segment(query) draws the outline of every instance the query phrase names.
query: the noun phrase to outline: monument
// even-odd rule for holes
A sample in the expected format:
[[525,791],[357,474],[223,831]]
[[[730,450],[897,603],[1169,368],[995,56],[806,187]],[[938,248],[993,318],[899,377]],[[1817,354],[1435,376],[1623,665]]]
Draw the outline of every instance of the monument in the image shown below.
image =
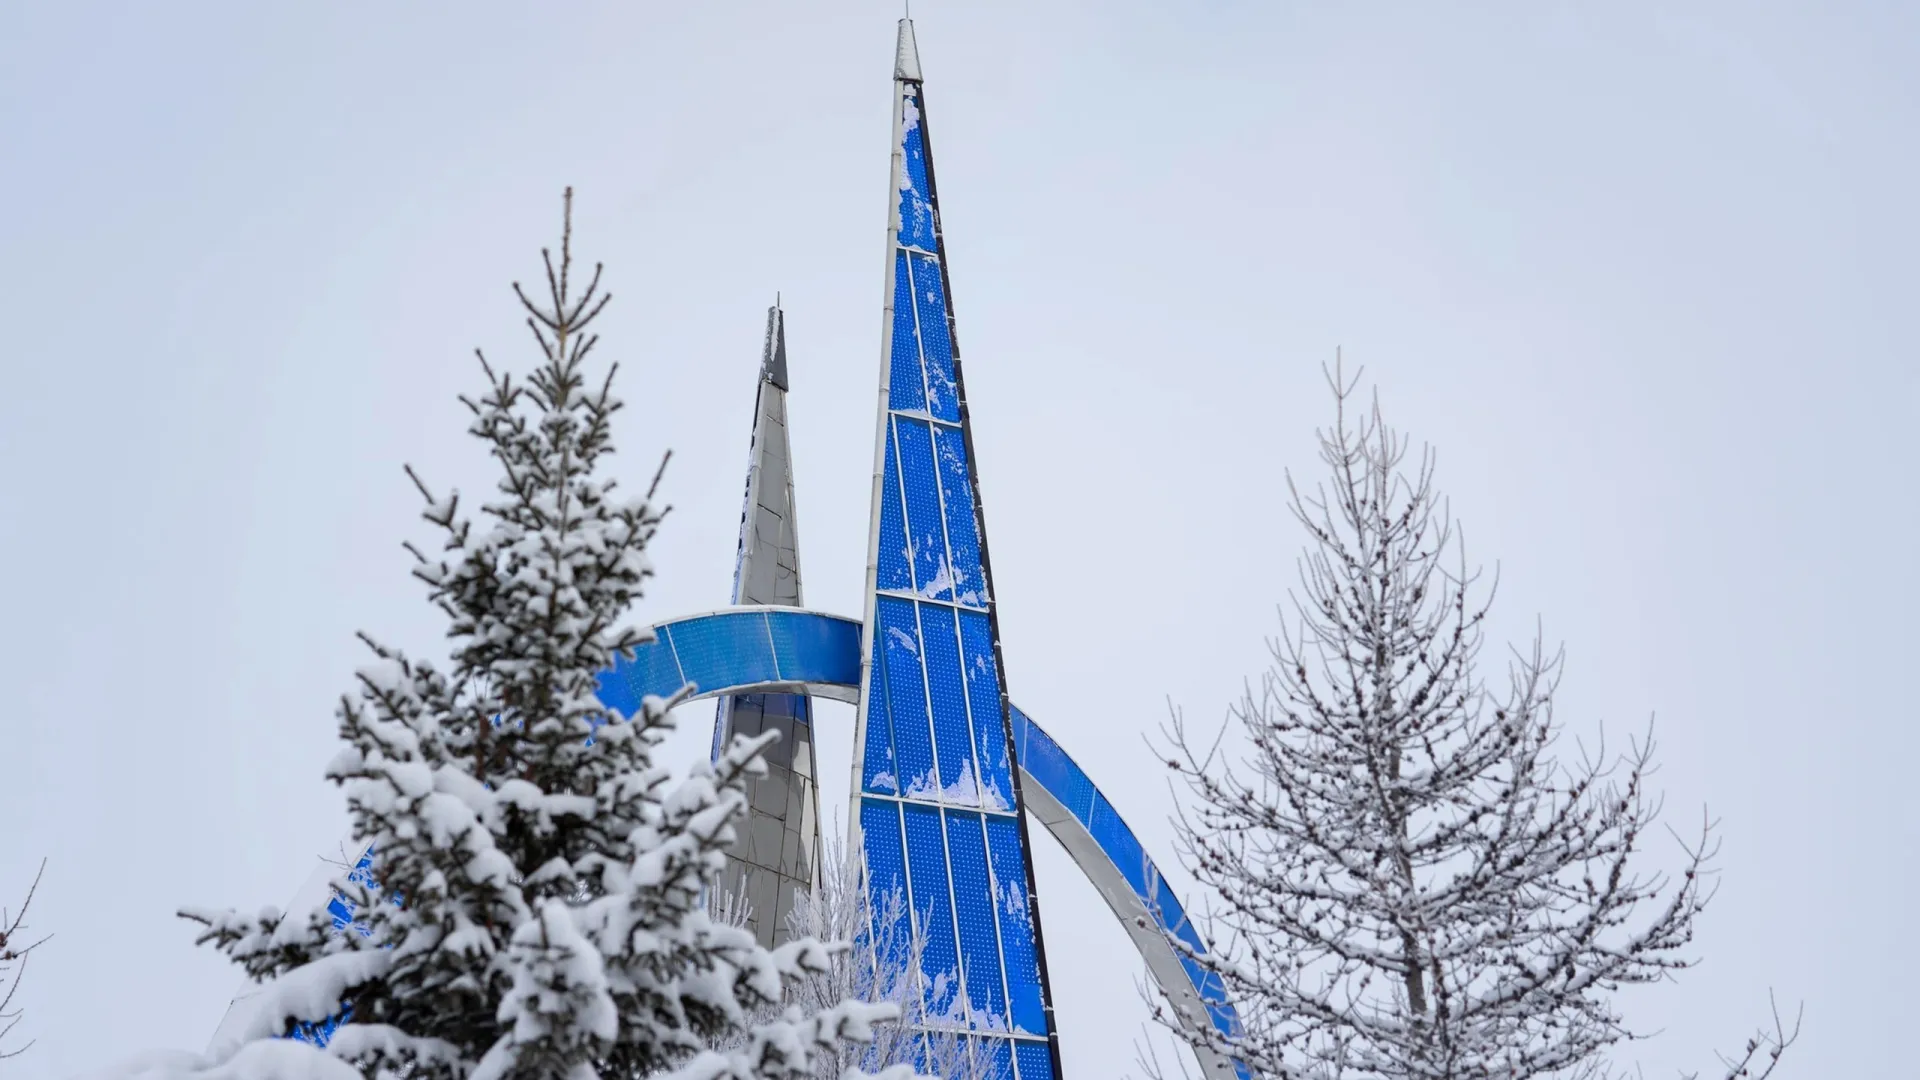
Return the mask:
[[[760,367],[731,607],[658,623],[655,639],[601,677],[601,700],[628,717],[648,694],[666,699],[692,683],[695,698],[718,698],[714,750],[733,735],[779,729],[766,776],[750,782],[748,820],[729,856],[724,887],[746,902],[750,928],[766,944],[781,941],[793,897],[818,881],[820,814],[811,697],[850,702],[856,707],[848,840],[873,890],[901,890],[924,938],[928,1023],[978,1041],[995,1074],[1014,1080],[1059,1080],[1063,1073],[1027,822],[1038,822],[1064,848],[1111,908],[1168,1001],[1231,1035],[1237,1020],[1218,980],[1182,952],[1204,954],[1206,946],[1133,832],[1072,757],[1008,698],[985,527],[943,237],[923,82],[912,22],[899,22],[893,77],[892,175],[864,612],[856,619],[803,607],[794,480],[787,429],[789,369],[783,310],[770,310]],[[340,870],[324,865],[296,900],[315,907]],[[1246,1075],[1231,1060],[1205,1054],[1201,1064],[1209,1076]],[[244,988],[213,1039],[237,1029],[249,1005]],[[350,926],[352,913],[336,894],[332,907],[337,926]],[[294,1034],[324,1043],[333,1023]],[[352,873],[368,873],[374,853],[359,851]]]

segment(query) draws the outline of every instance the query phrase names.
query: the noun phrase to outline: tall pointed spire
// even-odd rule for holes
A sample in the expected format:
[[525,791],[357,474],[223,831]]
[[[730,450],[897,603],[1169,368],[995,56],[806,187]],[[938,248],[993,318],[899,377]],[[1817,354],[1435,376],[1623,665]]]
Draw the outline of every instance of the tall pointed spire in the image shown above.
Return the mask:
[[763,354],[762,379],[784,392],[788,390],[786,347],[784,331],[784,314],[776,298],[776,303],[769,311],[769,324]]
[[918,51],[910,19],[899,23],[894,72],[894,131],[883,337],[861,697],[856,719],[853,828],[875,896],[900,891],[923,932],[929,1022],[968,1027],[993,1063],[989,1073],[1024,1080],[1058,1080],[1060,1070],[1021,791],[1013,760],[1012,731],[963,379],[954,328]]
[[897,81],[920,83],[922,78],[913,26],[910,17],[899,20],[896,52],[895,77]]
[[[731,737],[777,730],[782,737],[762,756],[768,767],[766,776],[748,780],[749,816],[731,851],[722,886],[736,904],[744,904],[749,927],[766,946],[784,942],[795,893],[810,888],[816,877],[820,848],[817,772],[809,699],[801,694],[762,693],[724,697],[718,706],[713,750],[715,757]],[[802,599],[792,467],[786,408],[788,381],[784,313],[778,303],[769,309],[761,366],[732,602],[737,605],[799,606]]]

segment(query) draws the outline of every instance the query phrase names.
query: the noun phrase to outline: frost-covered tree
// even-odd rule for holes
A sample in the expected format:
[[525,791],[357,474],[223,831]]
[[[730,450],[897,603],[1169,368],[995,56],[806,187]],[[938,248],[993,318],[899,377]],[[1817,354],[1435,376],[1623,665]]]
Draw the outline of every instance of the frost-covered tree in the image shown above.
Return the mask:
[[[440,543],[425,550],[410,544],[415,576],[446,621],[450,657],[439,666],[362,634],[372,658],[337,709],[343,747],[326,772],[345,792],[356,838],[374,846],[378,883],[348,874],[336,886],[357,909],[361,933],[335,933],[326,912],[182,912],[264,987],[246,1045],[216,1049],[223,1075],[353,1075],[441,1080],[813,1077],[817,1063],[891,1015],[885,1006],[788,999],[789,992],[831,968],[831,950],[810,939],[765,951],[745,931],[712,921],[703,898],[720,873],[766,738],[739,740],[677,782],[653,757],[675,702],[649,698],[629,721],[611,714],[597,696],[598,676],[646,636],[625,621],[652,571],[645,550],[664,514],[652,489],[630,497],[602,469],[612,451],[613,367],[590,382],[591,325],[606,305],[598,266],[583,289],[573,275],[570,190],[558,260],[546,255],[545,295],[535,301],[515,286],[542,357],[524,381],[480,359],[486,391],[463,401],[500,474],[496,488],[472,515],[457,494],[439,495],[409,469]],[[335,1013],[344,1003],[348,1018],[321,1051],[272,1038]],[[738,1036],[724,1054],[711,1048],[728,1033]]]
[[[1288,477],[1291,510],[1310,537],[1291,618],[1271,648],[1272,666],[1230,713],[1245,760],[1233,761],[1222,738],[1194,737],[1177,713],[1166,732],[1166,764],[1190,792],[1175,827],[1183,861],[1216,904],[1208,923],[1215,952],[1192,959],[1220,977],[1244,1028],[1232,1042],[1160,1000],[1157,1016],[1190,1043],[1239,1059],[1255,1076],[1307,1080],[1462,1080],[1603,1074],[1607,1047],[1632,1036],[1613,1000],[1619,987],[1665,979],[1693,963],[1686,950],[1709,895],[1702,876],[1712,849],[1709,829],[1681,848],[1676,874],[1645,870],[1643,850],[1660,808],[1647,786],[1653,743],[1635,739],[1623,754],[1562,752],[1553,701],[1561,660],[1535,642],[1515,654],[1503,686],[1486,687],[1478,663],[1491,591],[1468,569],[1426,452],[1408,469],[1407,441],[1383,423],[1378,405],[1355,416],[1352,383],[1336,370],[1328,376],[1337,407],[1334,427],[1319,436],[1328,482],[1305,492]],[[1761,1061],[1769,1069],[1789,1035],[1756,1040],[1728,1075]]]
[[[1005,1073],[980,1046],[950,1025],[936,1024],[928,1004],[930,985],[924,973],[925,921],[911,918],[904,891],[896,887],[879,894],[870,893],[861,862],[837,834],[828,841],[814,886],[797,894],[786,919],[787,930],[794,939],[812,939],[837,945],[826,970],[807,976],[789,996],[804,1009],[820,1009],[848,999],[885,1004],[897,1012],[893,1019],[874,1025],[870,1044],[845,1043],[816,1061],[815,1080],[839,1080],[852,1068],[914,1067],[943,1080],[1004,1080]],[[749,915],[740,889],[714,894],[715,917],[743,927]]]
[[41,864],[18,907],[14,909],[0,908],[0,1060],[16,1057],[23,1053],[32,1045],[32,1041],[10,1048],[8,1043],[24,1012],[15,1002],[30,954],[48,939],[45,935],[36,939],[29,936],[25,920],[45,869],[45,859]]

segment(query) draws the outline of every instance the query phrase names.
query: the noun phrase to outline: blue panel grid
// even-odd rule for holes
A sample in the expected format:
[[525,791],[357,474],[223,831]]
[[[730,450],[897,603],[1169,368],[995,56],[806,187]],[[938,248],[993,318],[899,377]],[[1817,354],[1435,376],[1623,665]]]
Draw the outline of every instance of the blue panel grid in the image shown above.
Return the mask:
[[1014,808],[1014,794],[1001,711],[1000,688],[993,651],[990,619],[985,614],[963,611],[958,613],[962,639],[962,653],[969,694],[969,703],[977,753],[977,768],[983,803],[987,808],[1011,812]]
[[963,976],[970,1008],[969,1019],[974,1029],[1001,1032],[1009,1030],[994,910],[992,880],[989,874],[982,814],[950,809],[947,814],[947,831],[961,951],[966,963]]
[[917,336],[915,330],[915,310],[906,252],[898,252],[895,259],[892,337],[889,352],[889,409],[920,413],[926,409],[925,392]]
[[927,382],[927,410],[936,418],[956,423],[960,420],[957,382],[955,378],[951,339],[939,261],[932,256],[916,255],[911,257],[911,270],[921,348]]
[[1088,830],[1105,855],[1125,877],[1137,896],[1145,902],[1152,897],[1147,875],[1148,861],[1142,845],[1111,805],[1103,793],[1096,791]]
[[881,518],[877,554],[877,588],[884,590],[912,591],[911,554],[908,542],[899,486],[897,446],[890,423],[886,435],[884,470],[881,482]]
[[1029,729],[1034,726],[1029,718],[1016,706],[1009,705],[1012,751],[1016,760],[1024,756],[1024,749],[1028,736]]
[[1153,891],[1149,904],[1150,910],[1154,912],[1163,926],[1169,929],[1184,942],[1195,948],[1203,948],[1196,929],[1188,919],[1183,906],[1166,880],[1156,873]]
[[930,1022],[943,1025],[960,1023],[961,1002],[946,854],[938,808],[903,802],[913,912],[924,932],[923,972],[926,978],[927,1008]]
[[[931,736],[926,708],[920,645],[913,602],[881,596],[876,601],[878,644],[884,677],[886,711],[884,715],[891,728],[898,772],[891,780],[903,794],[929,790],[935,781]],[[868,724],[871,729],[878,711],[870,704]],[[875,780],[872,790],[884,790]]]
[[1091,781],[1071,758],[1038,725],[1029,725],[1019,765],[1084,825],[1089,821],[1095,789]]
[[[860,803],[860,820],[868,883],[874,906],[871,918],[888,909],[886,898],[897,893],[903,902],[899,907],[891,909],[906,917],[906,884],[898,803],[876,799],[862,799]],[[902,927],[891,934],[879,933],[879,940],[893,943],[898,950],[906,948],[911,939]],[[905,956],[875,958],[897,964],[905,962]]]
[[979,1066],[981,1080],[1013,1080],[1012,1047],[1008,1040],[997,1038],[986,1038],[975,1040],[976,1053],[973,1061]]
[[942,489],[957,603],[984,609],[988,601],[983,573],[963,433],[958,429],[934,428],[934,435],[939,476]]
[[662,634],[653,642],[636,646],[632,659],[618,658],[612,670],[599,676],[599,696],[603,702],[623,715],[631,717],[638,711],[642,697],[649,695],[665,698],[678,691],[683,682],[671,647]]
[[922,603],[918,605],[924,646],[939,778],[939,800],[969,806],[979,806],[979,784],[974,765],[973,743],[965,697],[954,610],[940,604]]
[[740,633],[728,624],[729,616],[717,615],[678,622],[660,631],[670,641],[686,679],[703,688],[718,688],[779,680],[770,643],[762,623],[758,633]]
[[876,635],[872,648],[871,665],[871,683],[867,691],[868,711],[861,759],[862,791],[897,795],[899,789],[899,773],[893,749],[892,730],[886,684],[885,654],[880,643],[880,635]]
[[845,686],[856,685],[859,680],[859,648],[860,626],[855,622],[796,612],[768,611],[765,615],[778,664],[780,678],[784,680]]
[[900,225],[899,242],[928,251],[936,251],[934,208],[926,163],[924,132],[920,124],[919,101],[914,95],[906,95],[903,102],[904,124],[902,147],[905,167],[900,178],[899,207]]
[[1054,1080],[1051,1057],[1048,1046],[1043,1043],[1020,1042],[1015,1045],[1020,1080]]
[[916,592],[930,599],[951,599],[952,592],[938,488],[936,484],[930,425],[924,421],[897,417],[894,422],[904,484],[908,534],[912,550]]
[[987,815],[986,821],[996,914],[999,924],[1013,1022],[1016,1032],[1043,1036],[1048,1033],[1038,968],[1037,950],[1026,885],[1026,873],[1018,818]]

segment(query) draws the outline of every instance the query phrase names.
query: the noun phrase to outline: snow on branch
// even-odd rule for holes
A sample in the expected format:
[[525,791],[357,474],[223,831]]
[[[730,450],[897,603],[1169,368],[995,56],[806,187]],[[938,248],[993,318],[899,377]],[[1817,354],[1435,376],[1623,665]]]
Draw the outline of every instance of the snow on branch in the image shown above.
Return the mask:
[[793,1080],[842,1055],[842,1043],[871,1038],[885,1006],[807,999],[799,989],[830,965],[828,950],[809,940],[768,952],[744,931],[713,921],[705,906],[746,809],[745,780],[763,769],[764,740],[741,740],[681,778],[653,760],[674,708],[692,690],[643,700],[631,716],[614,713],[598,696],[602,674],[647,637],[632,613],[654,571],[646,551],[663,518],[657,471],[645,494],[630,498],[605,471],[612,451],[613,367],[590,379],[591,325],[607,303],[597,267],[582,289],[574,271],[569,190],[558,257],[543,251],[548,295],[538,303],[514,286],[541,352],[524,379],[479,357],[484,391],[467,398],[467,432],[492,455],[498,481],[480,499],[464,499],[407,470],[437,544],[410,544],[412,577],[444,620],[448,658],[435,664],[362,633],[369,656],[336,708],[341,745],[324,772],[345,794],[356,846],[374,853],[370,871],[349,870],[333,883],[353,930],[339,933],[325,912],[183,910],[211,943],[263,984],[243,1040],[197,1062],[147,1066],[173,1076],[272,1077],[403,1076],[410,1080],[468,1080],[536,1076],[622,1080],[678,1075]]
[[1215,901],[1201,922],[1215,951],[1201,955],[1170,939],[1190,961],[1218,978],[1239,1019],[1232,1037],[1158,999],[1156,1017],[1193,1045],[1236,1059],[1258,1076],[1521,1080],[1593,1067],[1614,1043],[1635,1037],[1613,1002],[1618,987],[1666,979],[1690,967],[1695,921],[1712,897],[1706,878],[1716,848],[1711,822],[1679,847],[1675,874],[1646,870],[1645,848],[1662,806],[1647,784],[1655,762],[1652,735],[1565,753],[1554,703],[1563,657],[1536,638],[1513,653],[1503,679],[1489,687],[1478,662],[1495,585],[1469,564],[1448,504],[1435,487],[1434,456],[1388,426],[1377,401],[1357,409],[1353,381],[1337,366],[1326,374],[1334,400],[1334,426],[1319,434],[1324,480],[1307,487],[1287,473],[1285,498],[1309,541],[1269,665],[1211,736],[1190,730],[1177,710],[1164,732],[1162,758],[1187,794],[1175,825],[1181,859]]

